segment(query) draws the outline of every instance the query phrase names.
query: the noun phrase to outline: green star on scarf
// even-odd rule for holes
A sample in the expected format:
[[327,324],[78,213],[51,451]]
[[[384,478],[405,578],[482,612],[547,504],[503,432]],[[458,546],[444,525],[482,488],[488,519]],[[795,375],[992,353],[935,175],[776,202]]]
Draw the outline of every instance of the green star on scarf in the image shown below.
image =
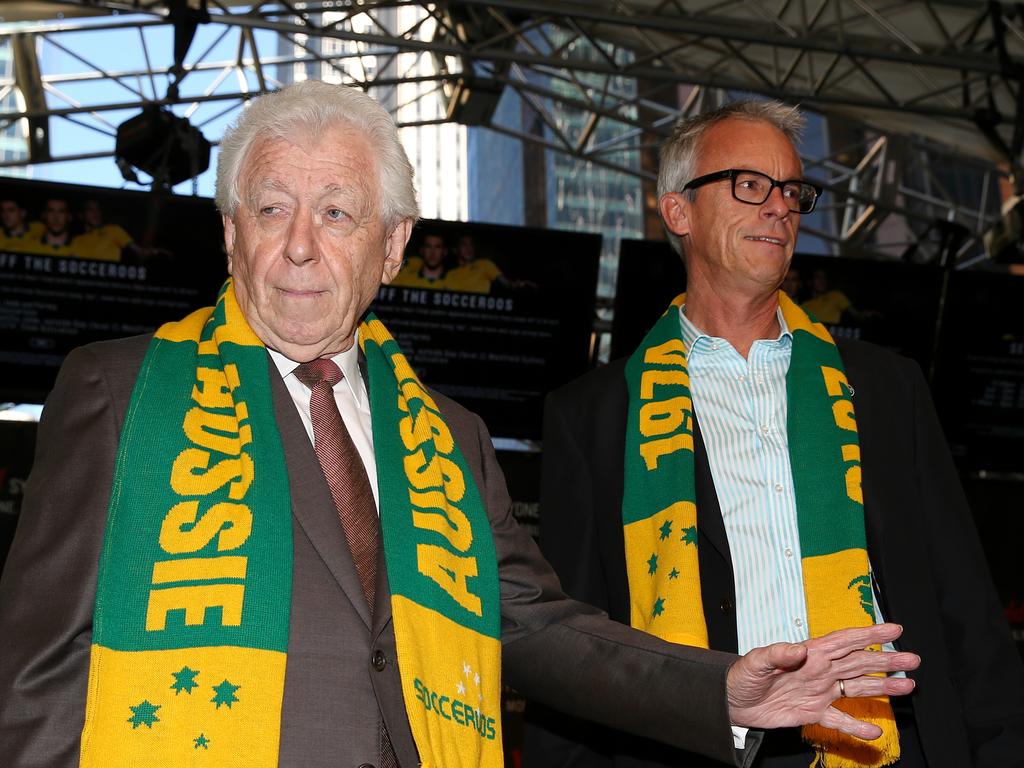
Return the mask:
[[134,730],[140,725],[144,724],[151,729],[154,722],[160,722],[155,712],[162,706],[152,704],[147,699],[137,705],[129,707],[134,715],[126,721],[131,723]]
[[184,690],[186,693],[191,694],[192,689],[198,687],[198,683],[194,679],[200,672],[190,669],[187,665],[178,672],[173,672],[172,675],[175,679],[175,683],[170,686],[175,691],[176,695]]
[[672,528],[672,520],[666,520],[660,528],[660,540],[664,541],[664,540],[668,539],[671,534]]
[[220,685],[212,687],[216,694],[211,701],[216,704],[218,710],[221,704],[225,704],[230,709],[233,702],[237,702],[238,698],[234,694],[242,686],[234,685],[225,679]]

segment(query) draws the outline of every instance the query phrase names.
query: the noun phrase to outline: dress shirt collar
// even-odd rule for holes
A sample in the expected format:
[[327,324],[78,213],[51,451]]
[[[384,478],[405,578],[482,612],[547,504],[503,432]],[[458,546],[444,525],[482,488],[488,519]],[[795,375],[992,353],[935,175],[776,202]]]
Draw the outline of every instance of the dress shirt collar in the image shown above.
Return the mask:
[[[722,344],[729,344],[726,340],[709,335],[697,327],[685,314],[685,304],[680,309],[680,320],[681,334],[689,357],[694,352],[698,353],[705,348],[716,350]],[[783,347],[789,346],[792,342],[792,334],[781,312],[781,308],[777,308],[776,313],[781,333],[774,339],[766,340],[758,340]]]
[[[359,354],[358,331],[355,342],[350,349],[332,357],[333,361],[338,365],[342,372],[344,377],[342,381],[346,383],[354,401],[362,410],[369,410],[368,397],[364,381],[359,371]],[[291,360],[279,352],[268,348],[270,354],[281,375],[285,379],[293,374],[299,363]]]

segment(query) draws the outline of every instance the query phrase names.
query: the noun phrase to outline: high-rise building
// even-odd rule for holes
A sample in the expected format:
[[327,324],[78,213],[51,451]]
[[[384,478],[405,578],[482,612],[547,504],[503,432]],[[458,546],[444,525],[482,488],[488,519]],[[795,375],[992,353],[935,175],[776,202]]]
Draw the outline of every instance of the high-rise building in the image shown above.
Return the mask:
[[[0,129],[0,163],[26,159],[28,155],[26,135],[27,128],[26,121],[15,121]],[[13,53],[10,37],[0,37],[0,82],[12,80],[14,76],[13,65]],[[0,99],[0,111],[15,112],[24,108],[19,102],[20,95],[16,88],[9,88]],[[29,176],[29,167],[10,167],[4,169],[4,175],[13,176]]]
[[[642,183],[638,175],[619,171],[580,157],[509,138],[483,128],[469,128],[469,213],[472,220],[537,226],[601,234],[603,239],[599,294],[613,296],[619,243],[622,238],[643,238],[643,204]],[[576,73],[573,82],[553,74],[540,84],[557,96],[543,101],[555,129],[537,118],[535,111],[507,89],[495,112],[494,122],[521,134],[533,134],[548,142],[556,139],[555,130],[574,141],[585,132],[590,113],[566,107],[557,95],[578,99],[580,86],[593,88],[594,92],[611,91],[629,98],[635,95],[637,86],[634,78]],[[638,171],[640,164],[640,138],[622,139],[629,129],[628,125],[603,118],[594,130],[591,143],[616,145],[619,151],[609,156],[609,163]],[[579,40],[568,44],[576,49],[573,55],[594,59],[604,56],[589,43]],[[553,29],[547,31],[553,45],[562,45],[566,33]],[[625,52],[618,50],[611,55],[624,56]]]
[[[444,121],[444,108],[435,81],[428,79],[437,73],[437,65],[431,54],[424,52],[395,53],[379,44],[324,36],[309,37],[297,34],[292,45],[283,40],[281,53],[297,55],[313,53],[317,60],[281,66],[280,79],[285,83],[315,78],[325,81],[352,85],[376,80],[382,83],[369,88],[368,93],[384,105],[401,125],[400,137],[415,171],[416,185],[422,216],[462,221],[468,218],[467,173],[466,167],[467,143],[466,127]],[[382,27],[393,31],[415,29],[417,38],[431,40],[437,23],[418,5],[375,10],[374,15],[324,12],[311,19],[317,25],[328,28],[332,26],[358,34],[377,35]]]
[[[524,180],[524,145],[522,140],[483,128],[471,127],[466,130],[467,138],[467,186],[468,220],[519,226],[525,225],[525,199],[536,196],[539,190],[526,188]],[[512,89],[506,89],[499,101],[493,117],[494,122],[515,131],[522,131],[522,102]]]

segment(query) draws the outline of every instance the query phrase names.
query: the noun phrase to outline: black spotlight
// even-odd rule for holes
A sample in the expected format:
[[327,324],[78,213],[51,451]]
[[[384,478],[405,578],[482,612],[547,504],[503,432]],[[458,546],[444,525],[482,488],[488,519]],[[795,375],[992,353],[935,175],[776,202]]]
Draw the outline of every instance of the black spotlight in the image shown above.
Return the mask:
[[115,152],[115,158],[124,175],[130,165],[150,175],[157,186],[171,187],[181,182],[197,176],[209,167],[211,146],[198,129],[190,125],[189,121],[155,105],[150,105],[143,108],[142,112],[121,124],[117,130]]

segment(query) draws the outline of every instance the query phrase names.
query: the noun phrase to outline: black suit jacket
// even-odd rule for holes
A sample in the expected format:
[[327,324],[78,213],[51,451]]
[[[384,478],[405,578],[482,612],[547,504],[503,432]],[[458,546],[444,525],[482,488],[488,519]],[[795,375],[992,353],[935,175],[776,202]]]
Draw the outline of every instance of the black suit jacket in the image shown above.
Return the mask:
[[[0,761],[7,768],[70,768],[78,765],[79,737],[83,723],[96,576],[118,443],[126,409],[149,338],[138,337],[81,347],[66,359],[40,423],[36,455],[14,541],[0,583]],[[486,431],[478,418],[441,395],[434,393],[483,498],[492,529],[499,569],[505,673],[510,684],[553,707],[734,761],[725,697],[725,676],[735,657],[722,653],[702,653],[671,645],[609,621],[595,609],[567,598],[533,543],[512,519],[509,496]],[[375,612],[370,615],[324,478],[300,418],[272,362],[268,361],[275,413],[288,467],[293,516],[293,587],[279,764],[288,768],[332,768],[377,763],[380,722],[386,722],[400,766],[418,765],[401,693],[386,573],[380,567]]]
[[[923,656],[911,702],[930,768],[1004,767],[1024,765],[1024,675],[991,581],[978,537],[920,370],[911,361],[872,345],[856,342],[839,345],[852,388],[861,449],[868,549],[886,619],[905,626],[900,645]],[[540,546],[570,595],[608,611],[616,621],[630,622],[621,512],[627,401],[623,359],[592,372],[549,396],[546,408]],[[702,765],[701,759],[616,732],[544,713],[531,715],[524,756],[527,767],[577,765]],[[728,544],[702,440],[695,440],[699,555],[704,609],[712,648],[736,650],[735,593]]]

